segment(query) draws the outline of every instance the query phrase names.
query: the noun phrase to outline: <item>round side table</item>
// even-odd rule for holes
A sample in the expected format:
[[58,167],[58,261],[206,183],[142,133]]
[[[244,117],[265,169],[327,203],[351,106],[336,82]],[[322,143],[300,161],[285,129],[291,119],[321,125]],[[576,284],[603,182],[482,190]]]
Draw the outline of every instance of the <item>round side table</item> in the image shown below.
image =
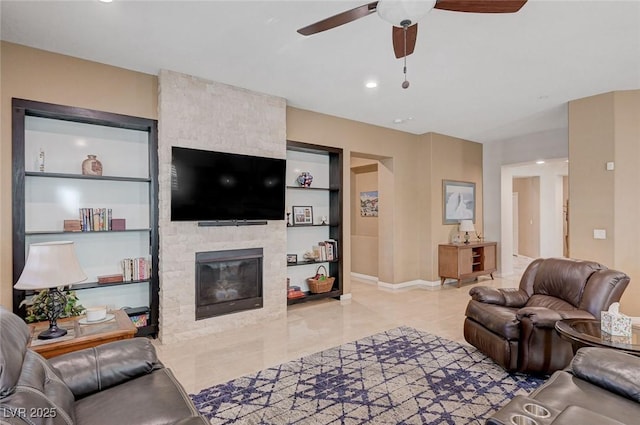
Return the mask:
[[580,348],[588,346],[609,348],[619,350],[636,356],[640,356],[640,330],[632,326],[632,337],[627,337],[613,336],[601,331],[601,324],[599,320],[591,319],[568,319],[555,322],[555,327],[560,336],[572,343],[574,353]]

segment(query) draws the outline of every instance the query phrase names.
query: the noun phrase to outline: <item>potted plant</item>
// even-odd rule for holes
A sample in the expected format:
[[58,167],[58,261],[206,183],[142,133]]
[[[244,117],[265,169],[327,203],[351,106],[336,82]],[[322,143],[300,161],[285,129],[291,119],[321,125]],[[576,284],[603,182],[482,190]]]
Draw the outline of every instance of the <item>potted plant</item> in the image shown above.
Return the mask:
[[[30,323],[49,320],[48,317],[48,312],[50,303],[48,290],[44,289],[31,297],[23,300],[20,306],[27,305],[27,314],[25,318],[26,323]],[[58,318],[62,318],[81,315],[85,309],[82,305],[78,303],[78,299],[75,291],[65,290],[61,291],[66,297],[66,303],[63,309],[63,313]]]

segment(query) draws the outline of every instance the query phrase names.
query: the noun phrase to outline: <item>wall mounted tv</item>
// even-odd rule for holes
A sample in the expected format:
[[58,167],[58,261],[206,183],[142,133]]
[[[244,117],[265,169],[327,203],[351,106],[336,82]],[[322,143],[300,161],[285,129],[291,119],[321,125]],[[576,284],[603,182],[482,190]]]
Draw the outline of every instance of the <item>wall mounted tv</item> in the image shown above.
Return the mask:
[[270,220],[283,220],[285,212],[285,180],[286,160],[177,147],[172,147],[171,190],[171,221],[213,221]]

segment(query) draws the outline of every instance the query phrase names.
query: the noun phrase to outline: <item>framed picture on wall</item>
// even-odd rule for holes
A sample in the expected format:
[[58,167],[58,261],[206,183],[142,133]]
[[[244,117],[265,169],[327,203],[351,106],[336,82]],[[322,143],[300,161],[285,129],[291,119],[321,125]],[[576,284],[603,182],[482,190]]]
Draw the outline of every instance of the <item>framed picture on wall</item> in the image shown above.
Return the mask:
[[378,217],[378,191],[370,191],[368,192],[360,192],[360,213],[361,217]]
[[293,225],[296,226],[309,225],[313,225],[313,210],[311,206],[292,206],[293,218]]
[[472,220],[475,224],[475,208],[476,204],[475,183],[471,182],[467,182],[450,180],[443,180],[443,224],[457,224],[462,220]]

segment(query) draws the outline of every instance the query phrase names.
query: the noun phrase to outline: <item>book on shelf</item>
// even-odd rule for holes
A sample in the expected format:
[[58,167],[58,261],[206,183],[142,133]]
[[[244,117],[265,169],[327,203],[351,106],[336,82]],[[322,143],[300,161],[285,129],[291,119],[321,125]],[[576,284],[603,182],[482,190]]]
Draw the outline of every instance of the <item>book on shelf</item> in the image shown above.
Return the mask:
[[338,252],[337,241],[333,239],[318,242],[318,245],[313,247],[314,254],[317,254],[317,261],[333,261],[338,259]]
[[151,277],[151,262],[148,258],[144,257],[139,257],[135,258],[126,258],[122,260],[122,268],[124,281],[146,280]]
[[114,275],[109,275],[97,276],[98,282],[99,284],[114,283],[123,282],[124,278],[125,277],[121,274],[112,274]]
[[293,285],[288,287],[287,298],[290,299],[301,298],[307,295],[303,291],[302,293],[300,286]]
[[110,224],[112,213],[112,209],[108,208],[79,208],[79,215],[82,231],[86,232],[93,231],[111,231]]
[[82,231],[82,224],[81,220],[63,220],[63,230],[66,232],[78,232]]

